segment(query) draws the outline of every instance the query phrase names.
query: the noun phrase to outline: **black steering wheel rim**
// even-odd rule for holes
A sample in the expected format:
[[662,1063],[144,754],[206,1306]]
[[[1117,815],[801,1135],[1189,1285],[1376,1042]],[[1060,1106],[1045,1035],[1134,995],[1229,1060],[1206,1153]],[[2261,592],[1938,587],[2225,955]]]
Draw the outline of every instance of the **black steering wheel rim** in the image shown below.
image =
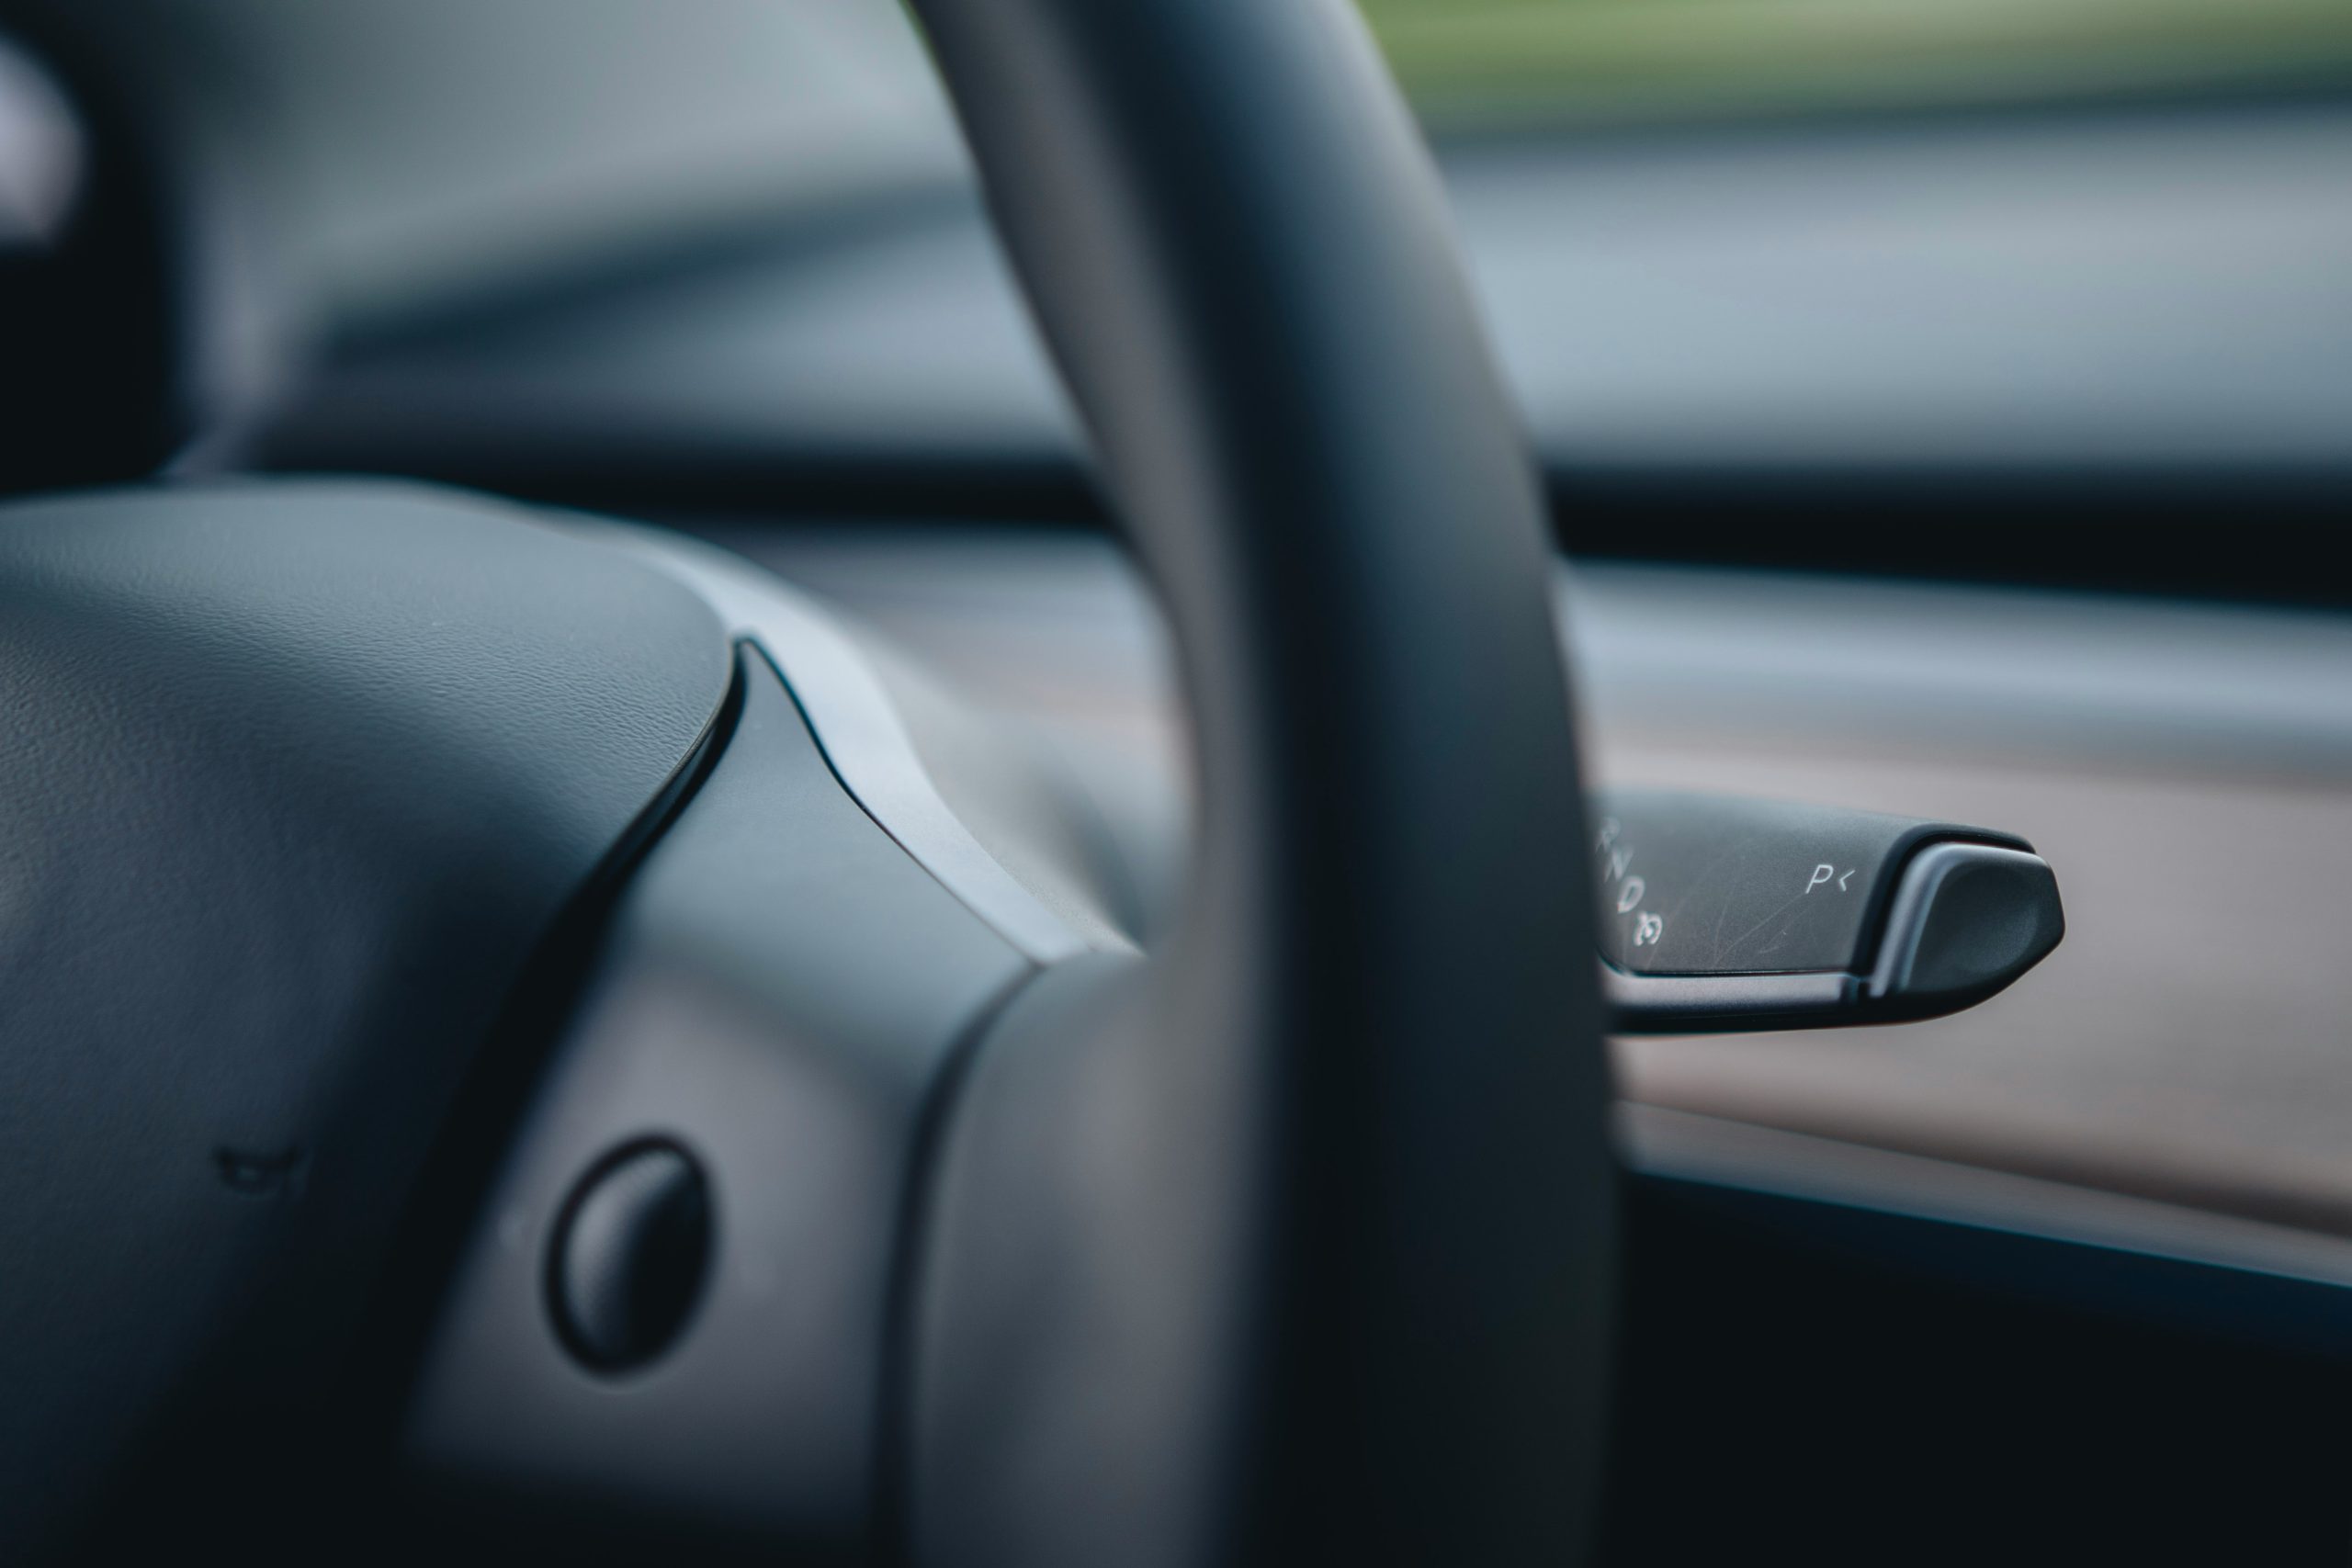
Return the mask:
[[1597,1465],[1613,1235],[1600,1014],[1594,991],[1573,721],[1552,602],[1548,537],[1529,460],[1485,349],[1425,149],[1352,8],[1335,1],[932,0],[917,6],[977,157],[999,231],[1093,438],[1105,485],[1171,618],[1195,728],[1201,827],[1189,897],[1170,942],[1136,974],[1049,974],[984,1044],[949,1133],[926,1249],[910,1495],[918,1557],[989,1562],[1229,1560],[1328,1551],[1386,1561],[1563,1561],[1588,1539]]

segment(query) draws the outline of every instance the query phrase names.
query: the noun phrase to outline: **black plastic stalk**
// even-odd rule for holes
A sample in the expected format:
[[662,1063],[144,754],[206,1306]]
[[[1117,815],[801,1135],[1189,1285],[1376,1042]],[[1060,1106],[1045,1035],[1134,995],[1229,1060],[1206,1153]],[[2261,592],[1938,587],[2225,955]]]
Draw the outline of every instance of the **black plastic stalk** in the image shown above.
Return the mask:
[[1898,1021],[1959,1011],[1999,992],[2050,953],[2064,935],[2064,913],[2052,872],[2022,838],[1984,829],[1832,807],[1667,791],[1618,791],[1596,796],[1589,807],[1600,914],[1596,925],[1603,987],[1619,1033],[1724,1032]]

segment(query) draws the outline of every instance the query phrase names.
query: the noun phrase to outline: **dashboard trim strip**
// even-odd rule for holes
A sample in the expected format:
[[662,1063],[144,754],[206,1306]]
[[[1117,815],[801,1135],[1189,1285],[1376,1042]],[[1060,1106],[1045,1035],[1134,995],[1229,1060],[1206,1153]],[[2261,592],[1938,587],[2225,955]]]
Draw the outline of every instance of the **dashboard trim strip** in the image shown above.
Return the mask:
[[1618,1106],[1617,1134],[1621,1158],[1638,1174],[1805,1201],[2343,1289],[2352,1289],[2352,1239],[2131,1196],[1630,1101]]

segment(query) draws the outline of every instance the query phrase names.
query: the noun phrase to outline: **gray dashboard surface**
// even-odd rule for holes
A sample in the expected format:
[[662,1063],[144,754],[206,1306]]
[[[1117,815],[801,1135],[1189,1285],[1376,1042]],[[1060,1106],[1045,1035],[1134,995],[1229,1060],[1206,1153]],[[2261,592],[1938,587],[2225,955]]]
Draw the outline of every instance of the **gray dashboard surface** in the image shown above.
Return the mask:
[[[1621,1041],[1617,1058],[1634,1139],[1721,1165],[1797,1149],[1804,1171],[1748,1168],[1746,1180],[1820,1182],[1824,1149],[1889,1153],[2024,1179],[2000,1190],[2007,1224],[2060,1223],[2063,1192],[2091,1190],[2252,1227],[2254,1251],[2352,1283],[2352,930],[2341,917],[2352,861],[2352,620],[2321,614],[1774,574],[1593,566],[1563,580],[1599,775],[1607,782],[1721,789],[1983,822],[2028,836],[2056,868],[2068,903],[2066,943],[2011,990],[1967,1014],[1898,1029]],[[1172,844],[1182,834],[1181,725],[1149,602],[1109,544],[1066,535],[872,529],[826,534],[745,528],[726,540],[848,607],[1005,717],[1055,736],[1134,834]],[[1692,1128],[1756,1128],[1802,1138],[1717,1140],[1715,1155],[1691,1156]],[[2282,1250],[2260,1236],[2305,1237]]]
[[[1725,471],[2211,472],[2346,479],[2352,460],[2352,102],[2316,99],[1599,134],[1458,145],[1445,158],[1462,234],[1505,364],[1544,455],[1556,468],[1587,474]],[[442,474],[659,468],[763,474],[809,463],[1073,466],[1071,422],[969,195],[950,186],[936,196],[724,248],[688,263],[525,295],[355,346],[259,440],[268,459],[295,468],[352,461]]]

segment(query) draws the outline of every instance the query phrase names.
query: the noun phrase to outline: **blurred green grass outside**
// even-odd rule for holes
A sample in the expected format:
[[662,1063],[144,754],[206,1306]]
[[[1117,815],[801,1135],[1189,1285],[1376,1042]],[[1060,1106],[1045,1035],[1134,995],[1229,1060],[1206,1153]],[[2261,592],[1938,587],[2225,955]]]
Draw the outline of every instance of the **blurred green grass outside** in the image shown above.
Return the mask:
[[1359,0],[1392,62],[1425,116],[1444,123],[1561,118],[1649,118],[1820,109],[1958,106],[2130,93],[2222,90],[2282,82],[2352,78],[2352,0]]

